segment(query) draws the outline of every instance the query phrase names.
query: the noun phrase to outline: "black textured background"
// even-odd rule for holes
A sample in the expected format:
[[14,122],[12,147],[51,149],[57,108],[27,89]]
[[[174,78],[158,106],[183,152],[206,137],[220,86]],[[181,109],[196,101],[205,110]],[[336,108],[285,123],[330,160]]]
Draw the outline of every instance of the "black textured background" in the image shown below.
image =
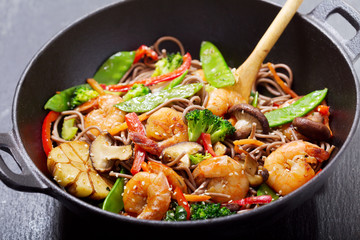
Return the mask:
[[[11,128],[11,107],[14,90],[23,70],[37,50],[59,31],[81,17],[99,8],[118,1],[112,0],[63,0],[59,1],[43,0],[0,0],[0,84],[0,132],[8,132]],[[343,159],[328,181],[314,197],[289,214],[259,233],[248,233],[247,238],[253,235],[255,240],[260,236],[264,239],[360,239],[360,176],[359,151],[360,130],[358,130]],[[7,187],[0,181],[0,239],[66,239],[77,237],[81,239],[99,237],[104,236],[100,233],[107,228],[100,223],[89,223],[70,212],[56,200],[43,194],[17,192]],[[331,17],[329,21],[343,36],[348,37],[352,36],[356,30],[346,26],[346,22],[335,17]],[[305,0],[299,11],[306,14],[322,0]],[[136,230],[123,230],[115,231],[113,237],[121,239],[121,231],[132,231],[136,239]],[[346,1],[360,11],[360,0],[350,0]],[[356,71],[360,76],[360,61],[356,61],[355,65]],[[149,233],[149,237],[157,237],[162,233]],[[11,164],[11,159],[1,152],[2,156]],[[93,229],[97,224],[101,227],[95,231]],[[273,2],[281,3],[285,0],[277,0]],[[241,234],[236,238],[241,240]]]

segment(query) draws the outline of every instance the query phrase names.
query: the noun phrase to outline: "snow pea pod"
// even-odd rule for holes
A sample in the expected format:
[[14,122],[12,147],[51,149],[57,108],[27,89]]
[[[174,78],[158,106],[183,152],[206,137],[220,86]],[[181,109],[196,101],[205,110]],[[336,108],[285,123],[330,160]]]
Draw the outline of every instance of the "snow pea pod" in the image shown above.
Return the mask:
[[278,199],[279,199],[279,195],[276,194],[274,190],[273,190],[265,183],[264,183],[260,185],[257,191],[257,196],[268,195],[270,195],[272,197],[272,201],[274,201]]
[[196,93],[203,87],[202,83],[192,83],[194,84],[181,85],[173,87],[175,88],[160,91],[155,93],[148,94],[143,96],[133,98],[127,101],[125,101],[115,105],[118,108],[126,112],[133,112],[140,113],[149,111],[153,109],[164,102],[173,98],[187,98],[194,95]]
[[97,71],[93,77],[98,83],[107,85],[111,84],[115,84],[119,83],[120,80],[129,69],[133,63],[135,58],[135,51],[123,51],[115,54],[108,58]]
[[173,88],[181,83],[184,79],[188,72],[188,70],[186,70],[182,75],[178,77],[173,80],[165,87],[164,86],[164,90],[170,89]]
[[60,112],[65,111],[70,109],[70,101],[73,94],[76,88],[83,86],[87,86],[91,87],[87,84],[81,84],[83,85],[78,85],[64,90],[59,93],[56,94],[47,101],[43,109],[55,111],[56,112]]
[[[118,213],[122,210],[124,205],[122,196],[124,189],[124,179],[125,178],[121,177],[116,180],[116,181],[111,190],[108,194],[103,203],[102,208],[104,210],[109,211],[114,213]],[[124,169],[121,169],[120,173],[124,173]]]
[[208,41],[204,41],[201,45],[200,52],[200,58],[205,76],[206,80],[214,87],[219,88],[234,85],[235,83],[235,78],[233,74],[228,66],[221,53],[215,45]]
[[267,118],[270,127],[274,127],[282,125],[293,121],[296,117],[300,117],[305,115],[312,110],[323,101],[329,89],[325,88],[325,89],[312,92],[306,95],[288,106],[274,110],[270,112],[265,113],[265,117]]

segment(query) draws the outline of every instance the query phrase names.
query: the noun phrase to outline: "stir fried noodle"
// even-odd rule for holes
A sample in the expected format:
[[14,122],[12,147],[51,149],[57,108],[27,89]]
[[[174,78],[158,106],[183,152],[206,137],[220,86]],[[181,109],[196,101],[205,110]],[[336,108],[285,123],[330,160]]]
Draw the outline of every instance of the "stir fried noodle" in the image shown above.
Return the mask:
[[[219,175],[218,180],[214,181],[216,173],[209,173],[205,169],[205,163],[189,164],[184,164],[184,160],[189,154],[185,151],[179,153],[176,157],[166,161],[164,155],[157,155],[150,151],[146,151],[145,163],[161,163],[176,172],[186,184],[184,195],[205,195],[211,197],[203,202],[218,202],[226,206],[231,203],[237,188],[243,189],[244,193],[239,193],[242,198],[256,196],[259,184],[254,184],[250,180],[250,187],[247,178],[232,178],[229,169],[237,174],[238,168],[241,176],[249,176],[243,172],[247,169],[250,160],[255,161],[257,170],[254,176],[261,176],[261,183],[268,182],[279,196],[284,195],[285,189],[277,190],[276,184],[269,183],[276,172],[268,167],[277,168],[277,165],[270,165],[270,155],[278,149],[285,152],[288,143],[298,143],[296,147],[288,151],[295,151],[289,162],[285,163],[285,171],[289,172],[292,164],[298,164],[298,159],[304,156],[303,152],[307,152],[305,157],[312,154],[307,149],[318,147],[330,155],[335,147],[325,140],[314,140],[301,134],[293,124],[287,123],[277,127],[270,127],[268,132],[259,127],[259,120],[251,123],[249,133],[244,137],[228,136],[214,145],[214,149],[227,157],[227,168],[222,169],[222,160],[216,163],[219,169],[229,175]],[[195,110],[202,110],[207,109],[213,96],[219,89],[210,89],[208,84],[202,73],[202,62],[193,59],[186,75],[180,85],[199,83],[203,86],[195,95],[186,98],[178,97],[168,99],[151,110],[143,113],[147,120],[143,121],[145,131],[147,136],[151,135],[149,131],[154,131],[152,139],[164,148],[172,146],[180,142],[176,138],[183,134],[187,138],[187,114]],[[98,102],[93,101],[95,107],[85,108],[81,105],[72,110],[62,111],[52,126],[51,139],[57,146],[77,140],[85,142],[90,146],[98,136],[105,134],[112,128],[124,123],[125,111],[115,110],[107,106],[101,107]],[[263,114],[288,105],[300,98],[292,96],[278,84],[269,66],[273,68],[279,77],[290,90],[293,84],[293,72],[287,64],[280,64],[263,64],[258,73],[257,78],[252,90],[252,95],[248,102],[250,105],[257,98],[255,106]],[[156,68],[155,61],[146,56],[144,60],[133,64],[119,81],[119,86],[133,83],[143,79],[151,78]],[[134,158],[132,157],[126,160],[118,161],[111,170],[100,173],[109,179],[125,177],[125,184],[134,177],[130,172],[133,165]],[[160,59],[167,58],[170,54],[160,47],[164,41],[171,42],[176,45],[181,56],[185,56],[185,49],[181,42],[173,37],[167,36],[158,39],[150,48],[156,52]],[[109,123],[108,127],[104,128],[100,125],[90,125],[88,118],[89,114],[94,111],[99,111],[98,114],[106,114],[122,119],[122,122],[114,121]],[[76,135],[71,141],[63,139],[59,132],[62,122],[71,119],[75,119],[76,126],[79,130]],[[114,146],[134,146],[129,129],[125,128],[111,137]],[[164,121],[169,121],[179,116],[168,128],[176,132],[172,133],[170,141],[168,129],[163,129],[164,133],[150,129],[150,121],[162,121],[161,115],[155,116],[161,111],[165,112]],[[307,160],[311,167],[313,172],[317,173],[322,167],[324,158],[314,156],[316,160]],[[167,84],[167,82],[148,86],[153,93],[161,91]],[[323,116],[314,110],[310,113],[313,118],[321,118],[320,122],[328,124],[328,116]],[[236,127],[236,118],[227,112],[221,117],[228,120]],[[258,207],[258,204],[245,204],[238,212]],[[156,182],[160,176],[149,172],[149,177]],[[218,191],[220,184],[228,184],[228,190]],[[124,211],[133,216],[140,216],[133,212],[127,206]],[[142,213],[151,219],[158,218],[152,215],[146,215],[144,209]],[[159,138],[154,137],[161,134],[168,135],[167,137]],[[234,104],[229,103],[225,111],[229,110]],[[123,196],[129,197],[127,187]],[[208,159],[208,167],[212,166],[212,162]],[[120,172],[120,169],[126,169],[128,173]],[[299,142],[306,142],[305,146],[299,145]],[[174,130],[173,125],[179,128]],[[281,182],[278,178],[277,185]],[[149,201],[146,207],[150,207]],[[323,100],[322,105],[326,105]],[[156,187],[161,188],[160,184]]]

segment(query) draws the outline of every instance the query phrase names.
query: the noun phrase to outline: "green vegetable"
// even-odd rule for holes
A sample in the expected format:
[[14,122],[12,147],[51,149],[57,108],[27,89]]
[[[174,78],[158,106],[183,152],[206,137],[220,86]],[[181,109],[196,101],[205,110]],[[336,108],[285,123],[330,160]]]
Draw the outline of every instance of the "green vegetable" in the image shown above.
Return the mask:
[[272,201],[274,201],[278,199],[279,197],[274,190],[273,190],[265,183],[264,183],[260,185],[257,191],[257,196],[268,195],[270,195],[272,197]]
[[187,74],[188,72],[188,70],[186,70],[182,75],[178,77],[173,80],[165,87],[164,88],[163,90],[165,90],[173,88],[181,83]]
[[204,86],[200,83],[192,83],[194,84],[183,85],[177,86],[171,89],[165,90],[160,91],[155,93],[151,93],[143,96],[133,98],[127,101],[122,102],[116,105],[115,106],[121,110],[128,112],[133,112],[140,113],[149,111],[153,109],[162,103],[170,99],[175,98],[187,98],[192,96],[200,90]]
[[[111,190],[108,194],[103,203],[102,208],[104,210],[109,211],[114,213],[118,213],[123,209],[124,205],[122,196],[124,191],[124,178],[120,177],[116,181]],[[119,172],[123,173],[125,172],[123,169]]]
[[226,216],[231,215],[237,213],[235,212],[231,212],[228,208],[224,207],[221,207],[220,203],[208,203],[202,202],[200,203],[192,204],[190,205],[191,215],[191,220],[197,220],[214,218]]
[[258,103],[259,93],[260,92],[256,91],[253,97],[252,105],[253,107],[257,107]]
[[188,123],[188,129],[189,141],[197,141],[201,134],[202,133],[209,133],[211,137],[211,142],[214,143],[219,141],[223,141],[226,135],[230,135],[234,133],[236,129],[232,125],[230,122],[224,119],[213,114],[210,110],[206,109],[202,110],[197,109],[187,113],[185,117]]
[[64,90],[59,93],[56,94],[47,101],[43,109],[55,111],[56,112],[60,112],[65,111],[70,109],[70,102],[74,92],[77,88],[84,86],[90,86],[87,84],[82,84],[84,85],[80,85],[69,88]]
[[200,58],[205,76],[206,80],[214,87],[219,88],[234,85],[235,83],[235,78],[233,74],[228,66],[221,53],[215,45],[210,42],[205,41],[201,43],[200,54]]
[[183,61],[183,58],[181,54],[179,53],[175,53],[177,54],[170,54],[165,58],[160,59],[155,65],[156,67],[153,74],[152,73],[152,77],[159,76],[164,74],[169,73],[180,67]]
[[142,84],[134,84],[129,91],[122,97],[124,101],[126,101],[132,99],[132,98],[141,96],[146,95],[150,93],[150,89],[144,85]]
[[274,127],[282,125],[293,121],[296,117],[300,117],[305,115],[312,110],[323,101],[326,96],[328,90],[326,87],[325,89],[312,92],[306,95],[288,106],[274,110],[264,114],[268,120],[270,127]]
[[166,212],[165,221],[186,221],[187,219],[187,213],[184,207],[183,207],[179,205],[175,202],[171,202],[170,210],[169,210]]
[[217,89],[217,88],[208,84],[207,84],[205,88],[205,90],[209,93],[216,89]]
[[89,86],[85,85],[86,86],[80,86],[76,88],[75,89],[72,95],[70,102],[70,108],[72,109],[98,96],[99,94]]
[[79,128],[75,127],[75,123],[76,119],[75,118],[71,118],[73,119],[64,120],[62,127],[61,135],[63,139],[68,140],[68,141],[73,139],[75,136]]
[[105,90],[103,91],[107,94],[111,94],[120,96],[124,93],[122,92],[117,92]]
[[213,156],[209,153],[207,151],[205,155],[204,155],[200,153],[192,154],[194,155],[190,154],[189,157],[192,165],[195,165],[199,163],[204,160],[209,158]]
[[131,52],[123,51],[117,53],[113,55],[105,61],[99,69],[98,69],[93,78],[99,83],[108,85],[113,84],[117,84],[124,75],[130,68],[133,63],[135,56],[135,51],[129,51]]

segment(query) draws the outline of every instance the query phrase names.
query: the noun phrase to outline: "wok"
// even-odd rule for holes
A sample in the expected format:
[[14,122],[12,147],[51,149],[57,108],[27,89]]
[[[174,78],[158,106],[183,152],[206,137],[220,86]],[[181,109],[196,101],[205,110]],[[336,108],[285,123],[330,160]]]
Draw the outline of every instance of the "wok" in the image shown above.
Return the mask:
[[[100,217],[108,221],[125,225],[172,231],[184,229],[202,231],[205,227],[209,233],[215,229],[246,228],[257,225],[261,222],[272,221],[295,208],[310,197],[321,187],[338,163],[354,132],[358,121],[359,89],[353,64],[360,54],[360,18],[358,13],[341,1],[324,1],[308,15],[296,15],[266,60],[273,62],[283,62],[289,64],[294,70],[294,90],[301,95],[325,87],[330,88],[327,100],[332,110],[331,126],[335,136],[331,141],[337,148],[321,173],[298,190],[276,202],[243,214],[217,219],[203,221],[174,223],[137,220],[106,212],[63,191],[51,178],[46,167],[46,158],[41,146],[41,123],[46,113],[43,109],[44,102],[55,92],[83,82],[95,73],[97,68],[108,56],[120,50],[132,50],[143,44],[151,45],[159,36],[171,35],[180,39],[194,58],[198,58],[199,47],[202,40],[211,41],[217,45],[231,66],[237,67],[245,60],[279,10],[278,6],[262,1],[239,1],[233,0],[221,1],[193,1],[185,0],[178,2],[159,0],[148,1],[136,0],[115,4],[92,14],[74,24],[50,40],[34,57],[25,70],[18,84],[14,98],[12,115],[13,131],[0,134],[0,145],[3,150],[9,152],[21,168],[21,173],[16,173],[10,170],[1,158],[0,163],[0,178],[8,186],[21,191],[40,192],[53,196],[73,211],[91,217]],[[357,34],[350,40],[345,40],[326,23],[326,17],[335,12],[341,14],[355,27]]]

